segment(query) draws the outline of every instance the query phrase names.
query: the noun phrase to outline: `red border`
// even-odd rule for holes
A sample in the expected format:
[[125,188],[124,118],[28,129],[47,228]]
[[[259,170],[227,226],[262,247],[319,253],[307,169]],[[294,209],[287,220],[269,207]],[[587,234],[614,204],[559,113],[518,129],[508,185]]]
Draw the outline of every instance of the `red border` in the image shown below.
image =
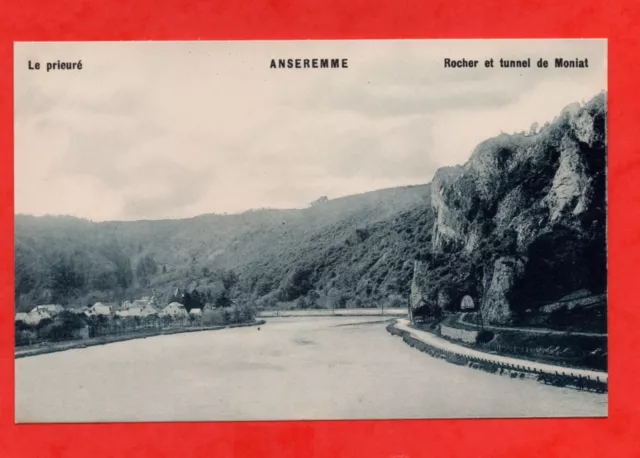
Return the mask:
[[[637,207],[640,203],[640,156],[634,134],[640,115],[637,100],[640,14],[634,0],[606,3],[599,1],[518,0],[513,2],[442,0],[429,2],[344,0],[289,2],[273,0],[240,4],[237,0],[199,1],[183,5],[178,1],[139,0],[134,2],[107,0],[98,5],[83,0],[61,0],[39,4],[31,0],[4,2],[0,18],[0,123],[2,130],[0,137],[0,251],[5,256],[0,267],[0,296],[7,302],[0,307],[0,457],[204,456],[315,457],[414,457],[419,456],[472,457],[552,456],[615,457],[640,456],[640,397],[635,386],[639,368],[637,328],[640,307],[634,300],[640,262],[640,231]],[[605,37],[609,39],[609,136],[610,142],[609,169],[610,379],[609,418],[581,420],[499,420],[315,422],[69,425],[13,425],[13,267],[12,263],[13,241],[13,119],[12,42],[21,41],[257,39],[424,38]]]

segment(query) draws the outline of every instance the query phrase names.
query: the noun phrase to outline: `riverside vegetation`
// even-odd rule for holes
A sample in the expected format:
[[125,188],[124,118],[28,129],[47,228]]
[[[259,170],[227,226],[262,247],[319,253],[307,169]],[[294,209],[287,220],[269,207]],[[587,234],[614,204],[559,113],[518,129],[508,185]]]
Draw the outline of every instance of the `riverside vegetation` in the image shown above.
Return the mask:
[[412,305],[438,317],[459,310],[462,296],[472,296],[485,323],[496,325],[570,327],[606,330],[606,300],[587,305],[559,300],[581,290],[587,296],[606,295],[606,92],[586,103],[567,106],[550,124],[532,126],[527,132],[499,135],[478,145],[465,165],[439,169],[429,184],[381,190],[337,199],[320,198],[307,208],[286,210],[262,209],[231,215],[206,215],[182,220],[93,222],[65,216],[15,216],[15,301],[18,312],[43,303],[83,305],[97,301],[116,302],[154,292],[160,302],[168,302],[176,287],[200,297],[203,302],[228,306],[230,300],[254,309],[392,306]]
[[15,325],[15,337],[16,347],[63,342],[91,339],[102,341],[117,341],[121,336],[130,337],[142,335],[170,333],[203,328],[220,327],[244,324],[255,324],[255,310],[249,307],[231,306],[232,307],[207,308],[198,316],[189,315],[178,317],[154,314],[146,316],[121,316],[117,314],[88,316],[80,310],[68,309],[49,318],[43,319],[36,323],[32,323],[16,320]]

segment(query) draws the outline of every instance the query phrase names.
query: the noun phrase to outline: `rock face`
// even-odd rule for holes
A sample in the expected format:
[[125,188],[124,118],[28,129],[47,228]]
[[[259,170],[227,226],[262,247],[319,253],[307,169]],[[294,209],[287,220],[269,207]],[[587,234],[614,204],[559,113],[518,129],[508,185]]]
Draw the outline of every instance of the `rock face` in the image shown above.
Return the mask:
[[576,140],[572,139],[568,135],[563,138],[561,145],[559,166],[554,176],[550,191],[545,199],[550,211],[550,218],[552,222],[561,218],[564,213],[572,213],[578,215],[588,209],[591,180],[587,172],[585,162],[581,156],[580,147]]
[[432,236],[433,251],[444,250],[449,246],[457,247],[463,240],[467,222],[464,218],[460,218],[456,207],[448,204],[448,202],[456,199],[449,194],[449,190],[453,189],[452,185],[460,176],[462,172],[462,167],[457,166],[455,167],[447,167],[439,169],[434,176],[431,187],[431,205],[436,215],[436,222],[433,227],[433,238]]
[[425,296],[423,289],[419,284],[418,280],[424,271],[424,262],[417,260],[414,263],[413,274],[413,278],[411,283],[410,298],[410,305],[413,310],[419,307]]
[[524,274],[524,262],[514,257],[501,257],[495,261],[493,272],[489,286],[484,296],[484,303],[482,309],[482,313],[484,321],[490,323],[508,323],[512,318],[512,312],[509,295],[517,281]]
[[[602,93],[584,105],[574,104],[565,108],[555,120],[536,133],[507,135],[503,134],[478,144],[467,163],[462,166],[444,168],[437,171],[431,184],[431,206],[434,213],[430,254],[433,259],[428,270],[420,275],[414,273],[414,282],[423,291],[425,300],[453,310],[465,294],[480,298],[485,319],[490,323],[508,323],[523,308],[530,308],[542,301],[551,301],[576,289],[585,288],[597,293],[606,289],[606,200],[605,196],[606,156],[606,94]],[[580,267],[586,265],[595,273],[589,274]]]

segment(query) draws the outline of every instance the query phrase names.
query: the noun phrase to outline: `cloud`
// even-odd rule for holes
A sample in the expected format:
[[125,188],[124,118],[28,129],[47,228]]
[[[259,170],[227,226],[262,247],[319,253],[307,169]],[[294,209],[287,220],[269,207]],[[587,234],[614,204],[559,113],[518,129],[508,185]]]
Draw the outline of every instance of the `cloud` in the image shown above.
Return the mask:
[[[438,167],[466,161],[477,143],[500,132],[524,131],[534,120],[541,123],[552,118],[566,104],[594,95],[606,86],[606,43],[593,41],[458,40],[396,41],[273,42],[66,43],[22,43],[16,45],[15,123],[16,153],[15,163],[16,211],[26,213],[66,213],[98,220],[186,217],[209,212],[239,212],[250,208],[303,206],[321,195],[336,197],[386,187],[429,182]],[[443,58],[571,57],[589,55],[590,67],[587,71],[486,69],[453,70],[442,67]],[[269,70],[270,58],[348,56],[350,69],[325,71]],[[41,73],[26,70],[25,60],[84,59],[82,72]]]

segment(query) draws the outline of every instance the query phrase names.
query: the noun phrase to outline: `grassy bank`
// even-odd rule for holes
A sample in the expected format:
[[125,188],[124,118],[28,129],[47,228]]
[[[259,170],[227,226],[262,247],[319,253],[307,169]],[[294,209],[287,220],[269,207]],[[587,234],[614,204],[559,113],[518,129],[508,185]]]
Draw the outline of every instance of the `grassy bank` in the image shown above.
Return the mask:
[[15,359],[20,358],[74,349],[85,348],[93,346],[144,338],[165,335],[194,332],[218,330],[229,328],[252,326],[257,326],[265,324],[265,320],[259,320],[252,322],[226,325],[181,327],[162,329],[148,330],[127,334],[95,337],[95,338],[81,340],[61,342],[38,344],[31,347],[22,347],[15,352]]

